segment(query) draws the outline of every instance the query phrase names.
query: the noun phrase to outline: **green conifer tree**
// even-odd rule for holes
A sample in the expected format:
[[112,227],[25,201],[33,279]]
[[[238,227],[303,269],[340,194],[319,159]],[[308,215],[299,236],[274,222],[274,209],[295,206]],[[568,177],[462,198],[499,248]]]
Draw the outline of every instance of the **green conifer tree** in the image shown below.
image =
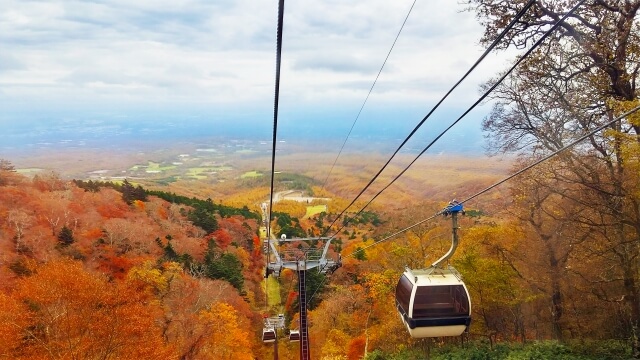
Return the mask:
[[134,195],[135,189],[133,185],[126,179],[125,179],[122,184],[121,189],[122,194],[122,198],[127,204],[131,205],[135,199]]
[[70,245],[75,242],[75,240],[73,236],[73,231],[65,225],[60,231],[57,236],[58,240],[61,245],[66,246]]

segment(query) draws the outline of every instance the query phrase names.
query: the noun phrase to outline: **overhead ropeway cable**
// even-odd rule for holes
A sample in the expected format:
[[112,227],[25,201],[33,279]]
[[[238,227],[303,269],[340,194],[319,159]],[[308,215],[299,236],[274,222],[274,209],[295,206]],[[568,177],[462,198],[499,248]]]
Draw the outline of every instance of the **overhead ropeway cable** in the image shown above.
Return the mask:
[[[266,236],[268,242],[271,238],[271,231],[272,209],[274,193],[275,163],[277,136],[278,115],[279,105],[280,81],[281,60],[282,48],[282,43],[284,8],[284,0],[279,0],[278,10],[276,58],[276,69],[275,80],[274,101],[273,124],[272,147],[271,170],[269,205],[268,209],[263,209],[263,214],[266,214],[265,224],[266,228]],[[265,276],[265,304],[268,308],[268,278]],[[267,245],[266,262],[268,267],[270,256],[270,247]]]
[[414,0],[401,26],[381,67],[366,97],[356,116],[346,137],[327,175],[322,186],[321,191],[324,189],[331,174],[352,132],[373,90],[385,66],[406,23],[417,1],[418,0]]
[[[581,142],[621,120],[628,116],[640,111],[640,106],[637,106],[612,120],[594,129],[565,146],[545,156],[499,181],[476,193],[454,204],[463,204],[476,198],[505,183],[536,166],[569,149]],[[355,256],[356,254],[395,237],[401,234],[436,218],[448,210],[448,207],[431,216],[409,226],[395,232],[371,244],[356,250],[343,256],[342,259]],[[313,299],[319,288],[321,288],[326,280],[326,277],[316,288],[309,299],[310,302]]]
[[276,63],[275,88],[274,97],[273,129],[272,142],[271,176],[270,183],[270,195],[268,213],[267,236],[268,240],[271,236],[270,231],[270,225],[272,217],[272,209],[274,193],[275,163],[277,138],[278,113],[279,107],[280,83],[281,64],[282,44],[284,8],[284,0],[279,0],[278,13],[277,36]]
[[[325,237],[331,228],[357,200],[367,190],[386,168],[402,148],[413,136],[419,129],[430,117],[448,97],[488,55],[502,40],[511,29],[517,24],[520,19],[535,2],[537,0],[530,0],[516,15],[512,20],[476,61],[471,67],[436,104],[420,122],[415,127],[394,152],[382,167],[372,178],[347,207],[343,210],[340,213],[323,234]],[[580,4],[585,1],[586,0],[582,0]]]
[[[612,120],[594,129],[565,146],[545,156],[526,166],[512,174],[480,191],[458,202],[458,204],[463,204],[472,200],[507,182],[536,166],[569,149],[599,132],[607,128],[630,115],[640,111],[640,106],[637,106]],[[373,246],[388,240],[396,236],[433,219],[443,214],[446,208],[432,216],[422,220],[412,225],[402,229],[375,242],[369,245],[344,256],[343,259],[352,256]]]
[[[393,178],[391,182],[375,194],[373,198],[368,201],[363,208],[361,208],[353,218],[362,213],[374,200],[394,183],[428,150],[443,136],[454,126],[458,123],[485,99],[502,81],[540,45],[570,16],[587,0],[580,0],[577,4],[553,25],[550,29],[545,32],[541,38],[537,40],[531,48],[512,65],[510,69],[506,72],[475,102],[459,117],[437,136],[397,175]],[[400,149],[399,147],[394,154],[385,165],[351,203],[345,210],[343,210],[329,227],[327,231],[333,226],[338,219],[356,201],[381,173],[395,155]],[[349,223],[348,219],[333,235],[337,234]],[[423,121],[427,119],[433,112],[432,109]],[[412,136],[414,132],[409,135]]]
[[[518,60],[507,73],[475,103],[458,119],[428,145],[409,165],[386,186],[373,197],[353,218],[355,218],[367,208],[377,197],[397,180],[400,176],[406,172],[413,163],[451,128],[479,104],[491,92],[501,83],[512,70],[516,67],[560,25],[563,21],[577,10],[586,0],[581,0],[568,12],[560,19],[534,44],[530,50]],[[582,137],[577,141],[560,150],[548,157],[527,167],[507,178],[460,202],[460,204],[469,201],[518,175],[554,155],[561,152],[583,140],[594,133],[639,110],[640,107],[631,111],[596,129],[592,132]],[[396,151],[389,160],[369,183],[360,193],[338,216],[332,223],[325,232],[326,234],[347,209],[353,205],[356,201],[380,174],[393,158],[408,139],[417,129],[433,112],[450,93],[452,89],[445,96],[429,113]],[[381,243],[433,219],[442,214],[442,212],[438,212],[437,214],[396,232],[370,245],[346,255],[342,258],[350,257],[375,245]],[[508,26],[512,27],[528,8],[533,4],[531,0],[516,16]],[[492,44],[491,48],[505,35],[508,30],[506,28]],[[317,288],[309,299],[313,299],[318,289],[323,285],[324,281]],[[348,219],[345,224],[339,229],[335,233],[331,238],[340,232],[349,221]],[[454,88],[463,80],[461,79],[454,87]],[[465,76],[471,71],[470,69]],[[484,55],[490,50],[487,50]]]

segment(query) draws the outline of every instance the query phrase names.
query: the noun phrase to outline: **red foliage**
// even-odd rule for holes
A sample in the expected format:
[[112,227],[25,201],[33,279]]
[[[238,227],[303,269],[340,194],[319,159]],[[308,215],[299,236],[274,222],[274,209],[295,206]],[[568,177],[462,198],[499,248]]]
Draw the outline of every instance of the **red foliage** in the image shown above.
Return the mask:
[[233,239],[230,233],[225,229],[221,229],[217,230],[212,234],[218,246],[221,250],[225,250],[231,243]]
[[35,175],[32,181],[33,187],[42,192],[48,192],[60,190],[65,190],[65,182],[60,179],[57,174],[53,173],[42,175]]
[[159,206],[157,210],[157,213],[158,217],[164,220],[167,220],[168,218],[168,213],[166,209],[164,207],[160,206]]
[[264,266],[264,261],[261,250],[258,248],[254,248],[252,252],[251,251],[250,266],[250,271],[251,271],[255,274],[263,276]]
[[347,356],[348,360],[357,360],[361,359],[364,355],[366,340],[363,335],[353,339],[352,339],[349,345]]
[[19,205],[23,205],[28,202],[29,198],[28,194],[27,194],[23,188],[11,187],[4,187],[0,193],[0,201],[11,207],[15,207]]
[[124,257],[120,256],[107,256],[100,262],[99,266],[99,270],[104,273],[116,279],[124,279],[126,275],[131,268],[137,264],[141,262],[137,259]]
[[287,299],[285,305],[285,310],[288,311],[289,311],[291,306],[295,300],[298,296],[298,293],[294,291],[290,291],[287,297]]
[[81,234],[84,237],[90,240],[96,240],[102,237],[103,236],[103,232],[101,228],[90,228],[92,229],[88,229]]
[[76,214],[82,214],[86,209],[84,206],[79,203],[75,202],[71,202],[68,206],[69,210]]
[[127,210],[126,208],[117,204],[108,203],[106,204],[102,204],[97,206],[97,211],[102,217],[107,219],[112,218],[124,218]]
[[242,225],[242,221],[239,219],[235,217],[232,217],[228,218],[222,218],[219,222],[220,227],[228,230],[232,232],[240,232],[243,230]]

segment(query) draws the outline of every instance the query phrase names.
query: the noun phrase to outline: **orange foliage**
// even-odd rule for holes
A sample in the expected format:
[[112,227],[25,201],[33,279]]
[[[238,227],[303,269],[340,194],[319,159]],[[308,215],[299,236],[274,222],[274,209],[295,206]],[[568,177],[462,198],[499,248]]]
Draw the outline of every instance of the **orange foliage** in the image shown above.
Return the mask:
[[15,207],[18,205],[24,205],[26,202],[27,204],[28,196],[25,189],[11,186],[12,187],[3,187],[2,191],[0,191],[0,201],[11,207]]
[[294,271],[290,269],[283,269],[281,276],[283,283],[289,283],[295,280],[296,275]]
[[261,276],[263,275],[263,271],[264,261],[261,249],[259,248],[254,248],[252,252],[251,253],[250,271],[254,274]]
[[[41,180],[37,182],[25,181],[15,186],[0,186],[0,249],[3,254],[0,265],[0,359],[67,359],[78,358],[145,359],[254,359],[252,351],[256,345],[254,315],[247,299],[260,298],[263,258],[260,239],[255,236],[256,220],[236,216],[219,220],[220,228],[212,237],[219,247],[236,255],[243,265],[247,292],[241,296],[228,282],[193,277],[199,268],[190,266],[185,271],[179,263],[157,264],[163,250],[155,244],[153,239],[172,235],[176,251],[193,255],[196,261],[202,261],[203,239],[190,233],[192,227],[177,206],[170,210],[170,205],[162,200],[128,206],[121,200],[121,194],[112,189],[102,189],[98,192],[87,192],[67,183],[63,184],[68,190],[58,191]],[[57,247],[57,240],[51,234],[64,225],[72,230],[76,241],[68,247]],[[56,260],[63,256],[83,258],[87,267],[103,273],[89,272],[78,262]],[[27,254],[22,262],[19,250]],[[1,220],[11,215],[12,222]],[[18,241],[10,239],[19,232]],[[235,241],[239,246],[228,246]],[[249,253],[252,243],[256,247]]]
[[90,240],[96,240],[102,237],[103,235],[103,230],[99,228],[90,228],[92,229],[88,229],[81,234],[84,237]]
[[157,213],[158,217],[164,220],[167,220],[168,218],[168,213],[167,211],[164,207],[160,206],[157,209]]
[[235,231],[237,231],[237,229],[241,227],[242,223],[243,222],[239,219],[235,217],[231,217],[229,218],[223,218],[219,221],[219,225],[224,228]]
[[20,281],[14,295],[18,301],[29,304],[29,325],[20,329],[29,336],[30,341],[23,342],[18,359],[59,358],[82,358],[157,359],[175,358],[170,350],[164,344],[156,321],[160,308],[142,294],[122,284],[109,284],[105,278],[86,272],[79,263],[69,261],[49,262],[36,270],[36,274]]
[[230,245],[233,240],[229,232],[225,229],[221,229],[217,230],[212,234],[217,244],[220,249],[224,250]]
[[21,341],[24,336],[23,328],[24,330],[28,324],[27,311],[26,306],[4,294],[0,293],[0,358],[13,358],[17,356]]
[[121,256],[106,256],[99,264],[99,270],[104,273],[117,279],[124,279],[129,270],[134,266],[141,262],[140,260],[130,258]]
[[210,330],[210,334],[204,347],[202,352],[198,358],[202,359],[223,360],[252,360],[254,357],[250,350],[251,346],[249,339],[250,333],[240,325],[236,310],[231,306],[225,303],[215,303],[209,310],[201,312],[200,319],[207,325]]
[[349,344],[347,355],[348,360],[360,360],[364,356],[366,340],[364,336],[360,336],[351,340]]
[[101,216],[106,219],[115,218],[124,218],[127,208],[118,204],[109,203],[98,205],[96,209]]
[[41,174],[35,175],[32,181],[33,187],[37,189],[42,192],[49,192],[59,190],[63,190],[65,187],[65,182],[61,180],[56,172],[52,172],[47,174]]
[[133,206],[137,209],[141,211],[144,211],[145,209],[145,203],[143,201],[139,200],[134,200],[133,202]]
[[285,310],[288,311],[290,310],[291,306],[295,300],[298,296],[298,293],[294,291],[290,291],[287,297],[287,299],[285,305]]
[[81,204],[77,202],[71,202],[69,205],[69,209],[73,212],[79,214],[83,212],[86,208]]

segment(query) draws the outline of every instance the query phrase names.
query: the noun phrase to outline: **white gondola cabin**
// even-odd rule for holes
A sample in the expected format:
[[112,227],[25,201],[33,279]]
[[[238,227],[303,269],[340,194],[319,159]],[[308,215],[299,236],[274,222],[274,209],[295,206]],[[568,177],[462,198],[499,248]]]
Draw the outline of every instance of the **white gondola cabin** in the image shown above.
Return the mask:
[[275,328],[263,328],[262,341],[265,343],[272,343],[276,341],[276,332]]
[[396,288],[396,306],[403,322],[412,337],[417,338],[449,336],[459,336],[467,330],[471,320],[471,305],[468,291],[458,272],[451,268],[445,269],[432,268],[423,270],[413,270],[407,269],[400,279]]
[[300,340],[300,331],[298,330],[290,330],[289,336],[289,340],[292,342],[299,342]]

